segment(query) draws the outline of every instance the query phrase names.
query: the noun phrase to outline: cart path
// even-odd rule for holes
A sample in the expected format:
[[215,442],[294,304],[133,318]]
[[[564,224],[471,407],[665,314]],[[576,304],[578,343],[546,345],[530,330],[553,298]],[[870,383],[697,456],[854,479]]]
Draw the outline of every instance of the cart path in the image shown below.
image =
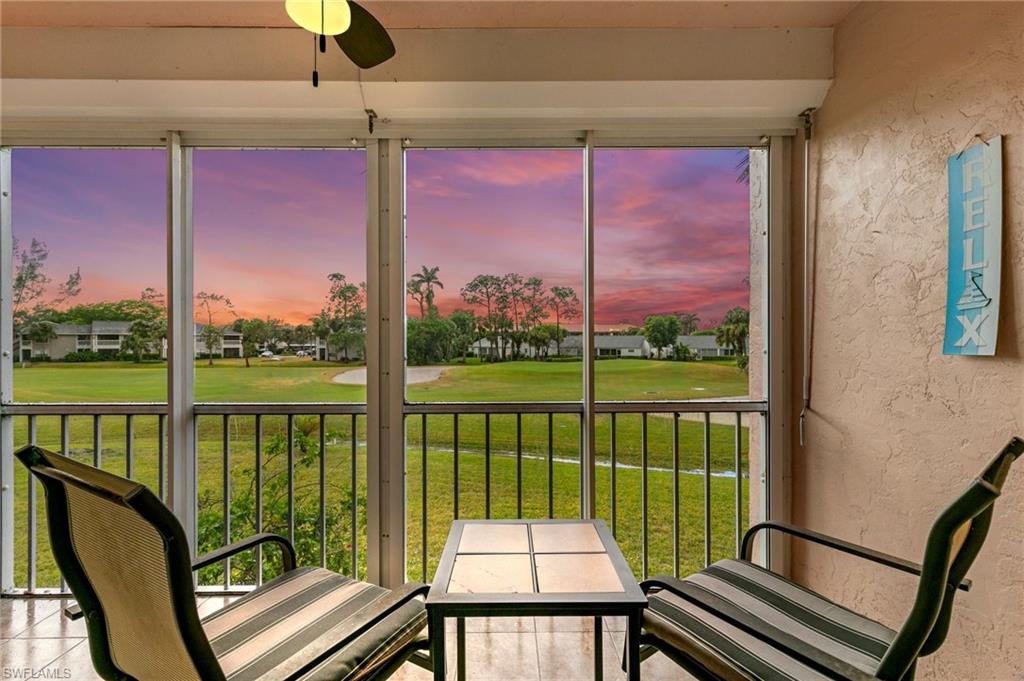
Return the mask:
[[[445,368],[438,366],[407,367],[406,381],[408,385],[432,382],[438,380],[443,374]],[[366,385],[367,377],[366,367],[359,367],[335,375],[332,379],[332,383],[347,385]]]

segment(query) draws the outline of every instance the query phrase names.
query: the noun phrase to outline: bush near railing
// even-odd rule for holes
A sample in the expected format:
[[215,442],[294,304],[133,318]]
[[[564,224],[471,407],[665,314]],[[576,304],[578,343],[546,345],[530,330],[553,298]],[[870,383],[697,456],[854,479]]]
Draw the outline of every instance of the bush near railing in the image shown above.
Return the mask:
[[[319,417],[301,416],[295,418],[293,424],[294,543],[299,565],[320,564],[321,516],[319,481],[320,446],[318,434]],[[262,530],[288,536],[288,433],[276,432],[264,440],[262,466]],[[366,496],[330,482],[329,476],[324,484],[342,497],[324,505],[328,568],[345,573],[351,572],[352,547],[349,523],[354,497],[357,508],[365,512]],[[231,516],[231,541],[258,532],[256,513],[257,497],[255,462],[232,465]],[[220,494],[209,489],[200,493],[197,542],[201,554],[225,544],[223,502]],[[231,583],[236,584],[256,584],[256,558],[254,552],[246,552],[231,560]],[[281,573],[281,554],[275,549],[269,549],[263,553],[263,579],[270,579]],[[203,570],[200,583],[224,584],[223,563]],[[349,433],[326,431],[327,442],[347,438]],[[233,484],[238,480],[244,482],[239,488]]]

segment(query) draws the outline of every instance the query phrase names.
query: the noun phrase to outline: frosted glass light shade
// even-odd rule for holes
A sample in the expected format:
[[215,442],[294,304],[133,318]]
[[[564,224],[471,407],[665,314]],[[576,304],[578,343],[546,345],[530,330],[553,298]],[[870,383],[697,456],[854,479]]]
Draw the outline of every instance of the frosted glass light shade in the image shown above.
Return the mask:
[[286,0],[286,10],[290,18],[301,27],[315,34],[330,35],[337,35],[345,32],[351,25],[351,11],[347,0]]

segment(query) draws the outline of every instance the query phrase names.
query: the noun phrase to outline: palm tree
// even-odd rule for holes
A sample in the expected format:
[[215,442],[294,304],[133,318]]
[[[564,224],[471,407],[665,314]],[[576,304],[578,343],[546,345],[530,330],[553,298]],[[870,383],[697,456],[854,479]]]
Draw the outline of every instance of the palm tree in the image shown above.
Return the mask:
[[681,328],[682,335],[689,335],[696,331],[699,323],[699,316],[695,313],[679,313],[677,316],[679,317],[682,329]]
[[430,313],[435,312],[434,299],[434,287],[443,289],[444,287],[438,276],[439,266],[429,267],[425,266],[421,266],[421,271],[412,275],[410,285],[414,286],[417,291],[421,292],[422,297],[421,306],[421,318],[423,318],[423,303],[426,303],[426,311]]

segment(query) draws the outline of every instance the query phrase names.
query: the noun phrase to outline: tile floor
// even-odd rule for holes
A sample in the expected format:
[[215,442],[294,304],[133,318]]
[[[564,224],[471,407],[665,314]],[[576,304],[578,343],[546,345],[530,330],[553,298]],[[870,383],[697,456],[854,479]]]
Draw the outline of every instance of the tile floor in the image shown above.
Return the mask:
[[[593,620],[588,618],[481,618],[467,621],[467,677],[472,681],[590,681],[593,677]],[[71,622],[61,615],[65,601],[57,599],[0,599],[0,678],[51,678],[69,681],[94,681],[99,679],[92,669],[83,620]],[[603,644],[604,678],[610,681],[624,678],[620,666],[625,623],[613,618],[604,620]],[[683,681],[691,678],[659,653],[645,661],[642,668],[643,681]],[[392,679],[396,681],[430,681],[431,674],[407,663]],[[213,612],[229,601],[223,597],[202,597],[199,606],[201,617]],[[454,621],[448,630],[449,677],[454,678]]]

